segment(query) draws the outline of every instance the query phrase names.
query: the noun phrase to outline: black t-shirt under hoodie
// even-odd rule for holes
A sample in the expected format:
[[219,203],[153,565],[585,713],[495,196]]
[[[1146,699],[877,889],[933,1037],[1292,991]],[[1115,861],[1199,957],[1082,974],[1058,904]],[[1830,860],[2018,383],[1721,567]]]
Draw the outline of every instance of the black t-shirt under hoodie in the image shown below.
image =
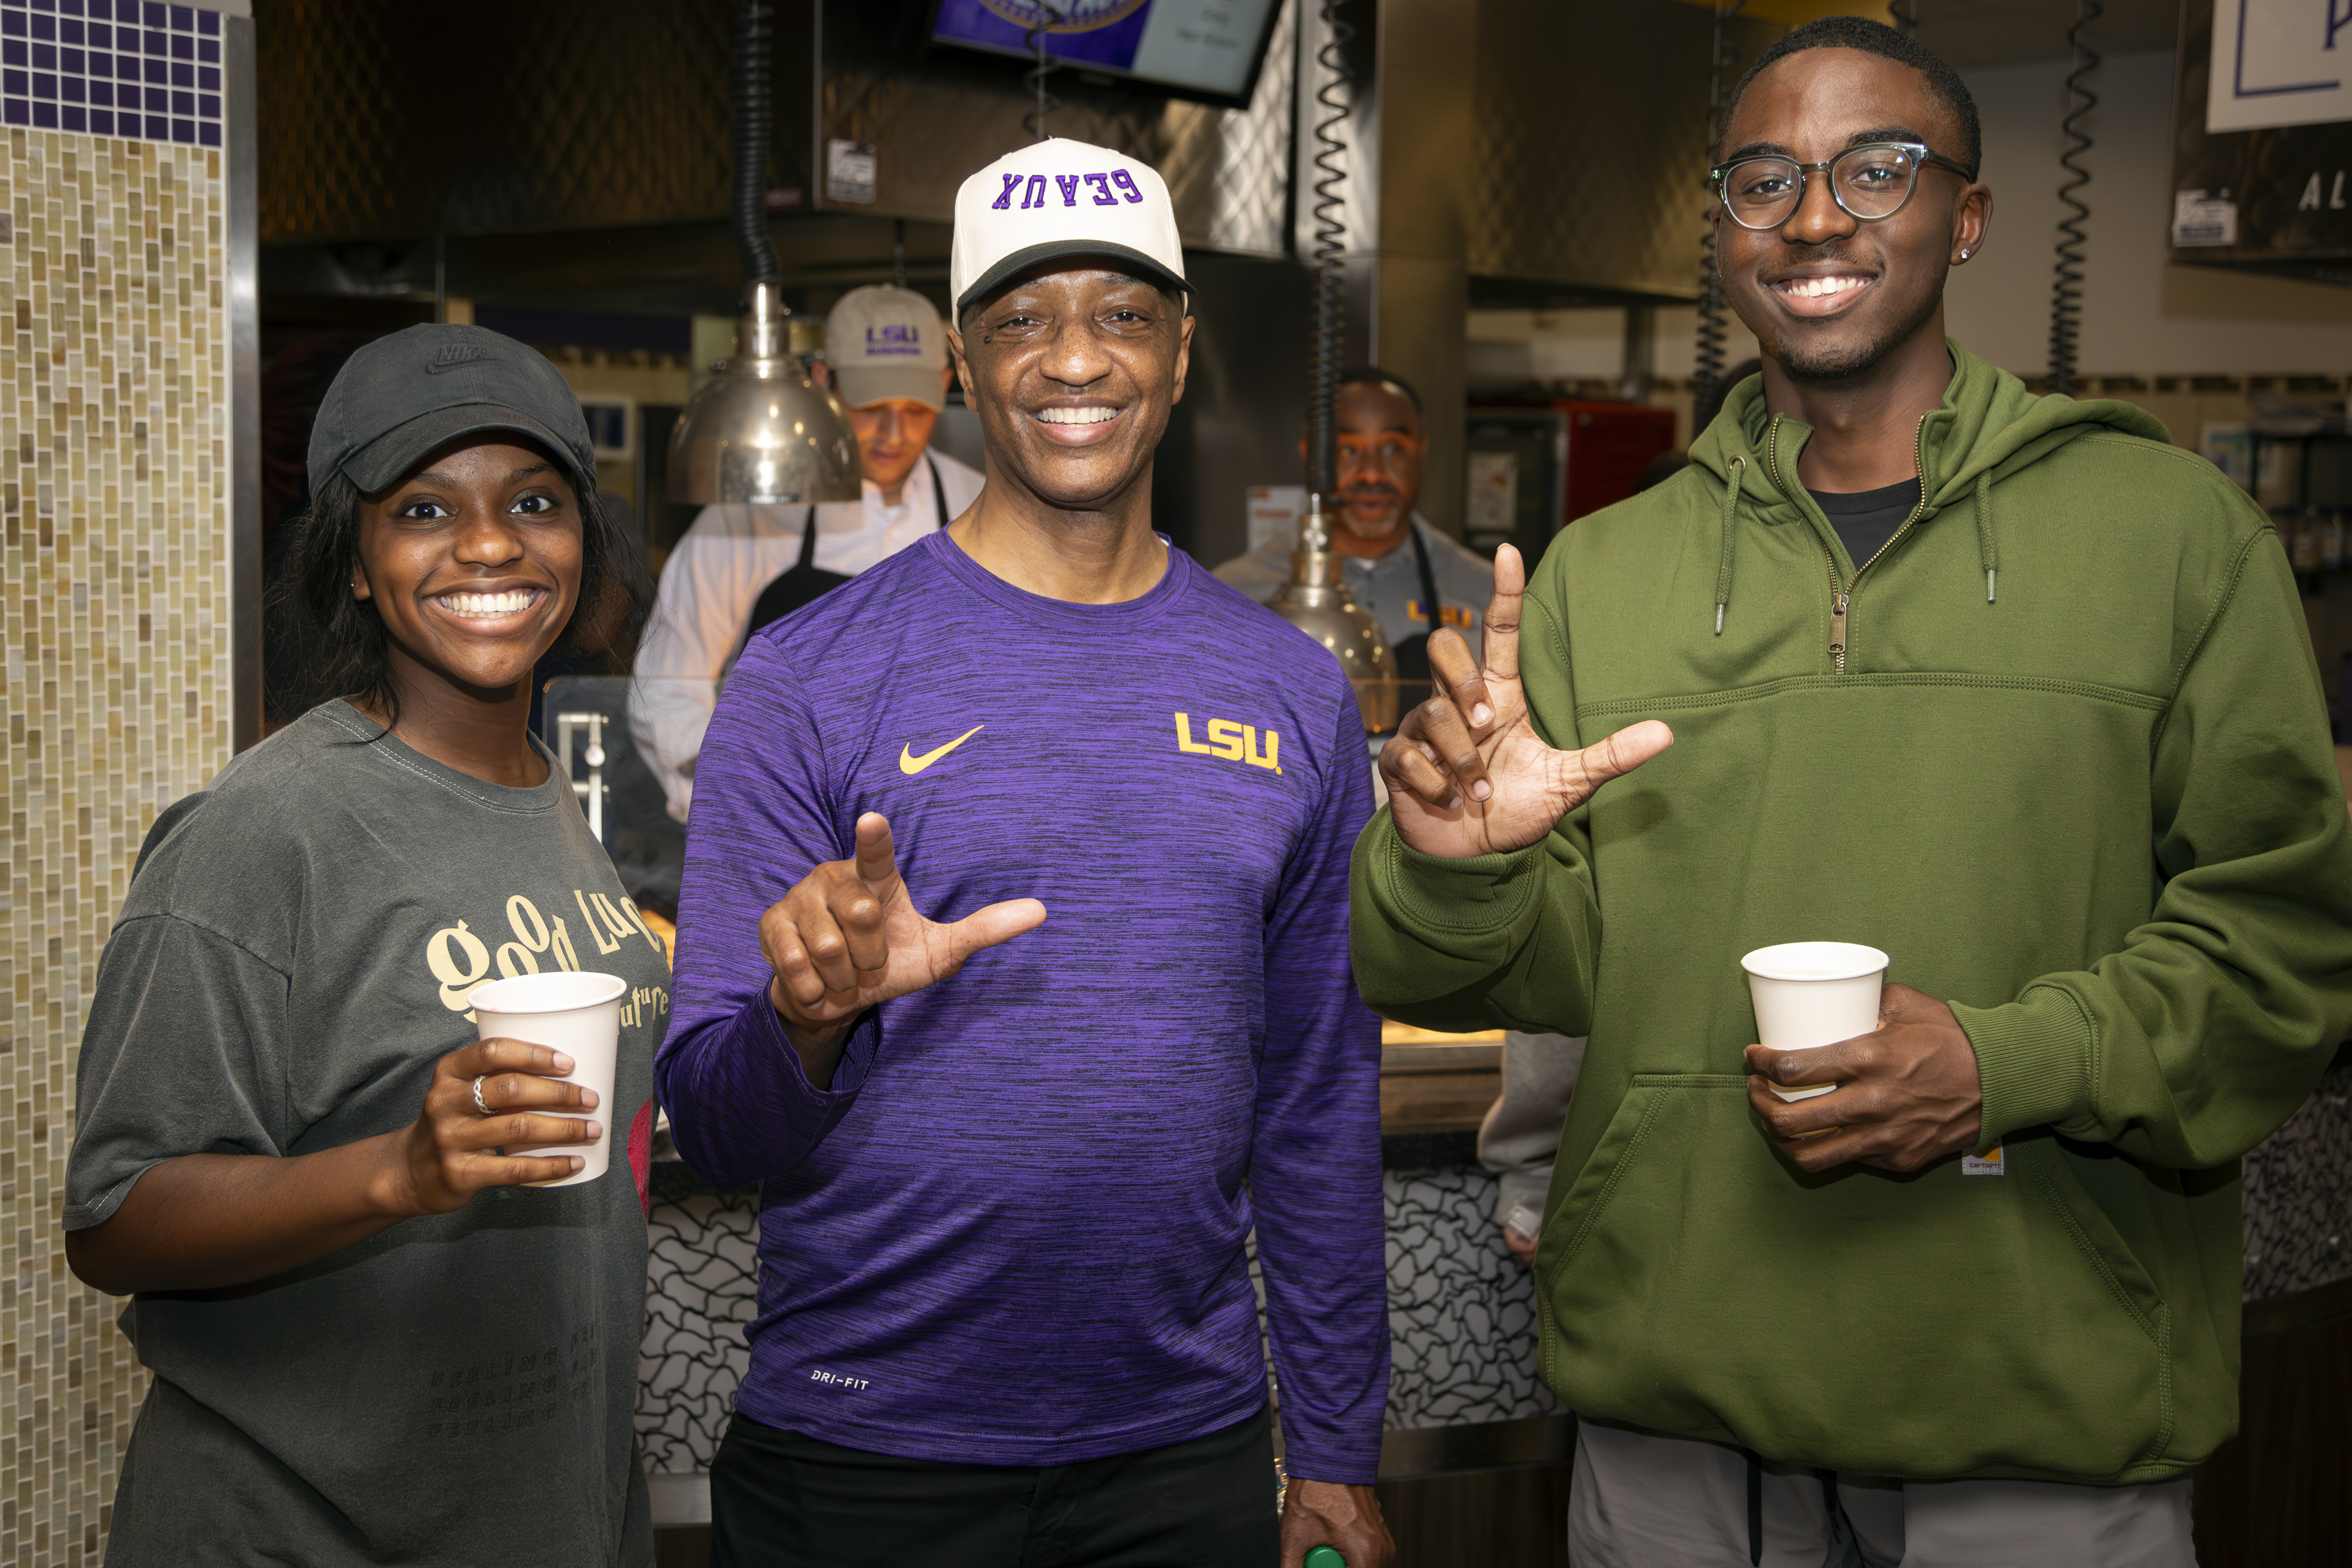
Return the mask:
[[1855,493],[1810,492],[1845,547],[1855,571],[1859,571],[1894,536],[1919,505],[1920,483],[1916,477],[1893,486]]

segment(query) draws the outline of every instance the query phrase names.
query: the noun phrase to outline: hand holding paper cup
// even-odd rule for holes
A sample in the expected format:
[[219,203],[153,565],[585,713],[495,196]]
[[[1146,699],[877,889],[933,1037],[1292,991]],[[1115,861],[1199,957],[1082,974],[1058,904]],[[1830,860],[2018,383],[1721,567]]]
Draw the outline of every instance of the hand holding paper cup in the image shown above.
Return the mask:
[[[1761,1045],[1777,1051],[1814,1050],[1873,1032],[1878,1029],[1883,979],[1890,960],[1883,951],[1864,946],[1835,942],[1797,942],[1764,947],[1747,954],[1740,961],[1748,981]],[[1785,1088],[1767,1081],[1767,1086],[1780,1100],[1793,1102],[1830,1092],[1837,1084]]]
[[553,972],[517,977],[479,986],[470,994],[480,1039],[509,1039],[560,1051],[572,1058],[575,1070],[560,1079],[594,1091],[598,1110],[582,1113],[603,1120],[603,1133],[595,1144],[509,1149],[510,1156],[579,1155],[585,1161],[581,1170],[567,1177],[528,1185],[539,1186],[579,1186],[603,1177],[609,1166],[612,1119],[610,1112],[616,1063],[620,1003],[628,988],[621,977],[601,973]]

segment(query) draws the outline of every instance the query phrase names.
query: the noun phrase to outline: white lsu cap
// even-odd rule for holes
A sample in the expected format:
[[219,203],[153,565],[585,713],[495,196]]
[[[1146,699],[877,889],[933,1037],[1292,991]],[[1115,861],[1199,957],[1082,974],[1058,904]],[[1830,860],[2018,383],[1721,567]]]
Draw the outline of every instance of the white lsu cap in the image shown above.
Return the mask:
[[1004,156],[965,180],[955,201],[950,283],[957,315],[1036,264],[1071,255],[1117,258],[1148,279],[1188,293],[1179,235],[1164,182],[1149,165],[1106,148],[1070,140],[1050,138]]
[[943,374],[946,360],[945,336],[937,311],[924,297],[908,288],[881,285],[860,287],[842,296],[825,319],[825,359],[843,402],[860,408],[890,398],[910,398],[936,411],[944,407]]

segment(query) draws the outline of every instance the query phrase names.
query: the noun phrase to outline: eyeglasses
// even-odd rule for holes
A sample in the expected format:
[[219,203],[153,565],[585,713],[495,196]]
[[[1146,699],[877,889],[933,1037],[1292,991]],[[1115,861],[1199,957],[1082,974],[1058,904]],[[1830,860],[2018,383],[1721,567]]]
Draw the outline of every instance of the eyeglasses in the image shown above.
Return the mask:
[[1805,163],[1780,156],[1749,157],[1709,170],[1709,182],[1734,222],[1749,230],[1769,230],[1784,225],[1801,205],[1811,173],[1827,172],[1835,204],[1859,221],[1878,221],[1893,216],[1911,198],[1921,165],[1937,165],[1973,181],[1973,172],[1916,142],[1885,142],[1853,146],[1830,162]]

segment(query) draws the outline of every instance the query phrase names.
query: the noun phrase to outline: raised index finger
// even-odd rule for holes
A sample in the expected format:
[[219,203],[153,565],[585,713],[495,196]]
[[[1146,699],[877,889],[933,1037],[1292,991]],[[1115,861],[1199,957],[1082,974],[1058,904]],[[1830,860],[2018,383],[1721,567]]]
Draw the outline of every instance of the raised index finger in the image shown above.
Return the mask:
[[887,819],[877,812],[861,814],[856,825],[856,847],[855,867],[857,877],[879,896],[898,876],[895,862],[895,841]]
[[1484,632],[1484,673],[1496,679],[1515,680],[1518,677],[1518,639],[1525,588],[1525,566],[1516,547],[1506,544],[1497,549],[1495,559],[1494,591],[1489,603]]

